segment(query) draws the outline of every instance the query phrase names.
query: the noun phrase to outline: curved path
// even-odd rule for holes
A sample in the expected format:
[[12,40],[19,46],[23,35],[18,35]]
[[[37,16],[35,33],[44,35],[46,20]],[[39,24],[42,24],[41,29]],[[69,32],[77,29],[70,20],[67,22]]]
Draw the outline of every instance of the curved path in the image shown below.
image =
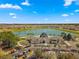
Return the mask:
[[[77,48],[63,48],[51,47],[41,47],[37,46],[39,47],[34,47],[32,43],[31,46],[27,47],[30,49],[38,49],[36,48],[40,49],[40,48],[45,51],[56,51],[69,52],[74,52],[79,53],[79,49]],[[22,45],[19,43],[22,41],[19,41],[18,44],[19,46],[26,47]]]

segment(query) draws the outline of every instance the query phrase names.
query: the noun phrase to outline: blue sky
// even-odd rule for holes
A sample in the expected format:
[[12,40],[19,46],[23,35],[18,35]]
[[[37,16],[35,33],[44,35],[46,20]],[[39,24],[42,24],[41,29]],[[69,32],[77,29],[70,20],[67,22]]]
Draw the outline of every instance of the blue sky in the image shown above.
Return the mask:
[[0,23],[79,23],[79,0],[7,0],[3,1],[5,0],[0,0]]

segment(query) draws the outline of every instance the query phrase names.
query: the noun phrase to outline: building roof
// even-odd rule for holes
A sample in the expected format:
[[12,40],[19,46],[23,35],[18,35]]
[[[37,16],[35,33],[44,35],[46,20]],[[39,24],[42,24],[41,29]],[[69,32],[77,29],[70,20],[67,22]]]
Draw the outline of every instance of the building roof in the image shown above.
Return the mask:
[[47,34],[43,32],[40,36],[41,37],[48,37],[48,35]]

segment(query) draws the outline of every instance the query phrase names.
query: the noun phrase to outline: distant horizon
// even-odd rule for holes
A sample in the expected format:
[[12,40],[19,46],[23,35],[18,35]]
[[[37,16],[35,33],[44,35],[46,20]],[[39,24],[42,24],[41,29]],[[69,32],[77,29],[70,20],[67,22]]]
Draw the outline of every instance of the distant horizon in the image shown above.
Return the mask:
[[75,24],[73,25],[78,24],[79,24],[79,23],[0,23],[0,25],[7,25],[5,24],[11,25],[9,24],[14,25],[27,25],[31,24],[36,25],[49,25],[58,24],[62,25],[60,24],[71,24],[69,25]]

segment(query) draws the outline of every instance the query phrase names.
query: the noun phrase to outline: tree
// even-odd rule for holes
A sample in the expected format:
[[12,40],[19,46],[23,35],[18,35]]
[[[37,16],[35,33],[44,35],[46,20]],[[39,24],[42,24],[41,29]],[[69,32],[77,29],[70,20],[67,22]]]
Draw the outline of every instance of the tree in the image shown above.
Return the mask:
[[64,32],[62,32],[61,35],[62,36],[64,40],[71,41],[69,40],[73,39],[71,34],[69,32],[68,34]]
[[11,32],[1,32],[0,35],[0,42],[1,40],[3,44],[1,45],[5,45],[7,47],[12,47],[16,45],[17,41],[19,38]]
[[70,41],[72,39],[72,35],[69,33],[68,32],[67,39],[66,40]]
[[62,36],[65,41],[67,37],[67,34],[64,32],[62,32],[61,35]]

